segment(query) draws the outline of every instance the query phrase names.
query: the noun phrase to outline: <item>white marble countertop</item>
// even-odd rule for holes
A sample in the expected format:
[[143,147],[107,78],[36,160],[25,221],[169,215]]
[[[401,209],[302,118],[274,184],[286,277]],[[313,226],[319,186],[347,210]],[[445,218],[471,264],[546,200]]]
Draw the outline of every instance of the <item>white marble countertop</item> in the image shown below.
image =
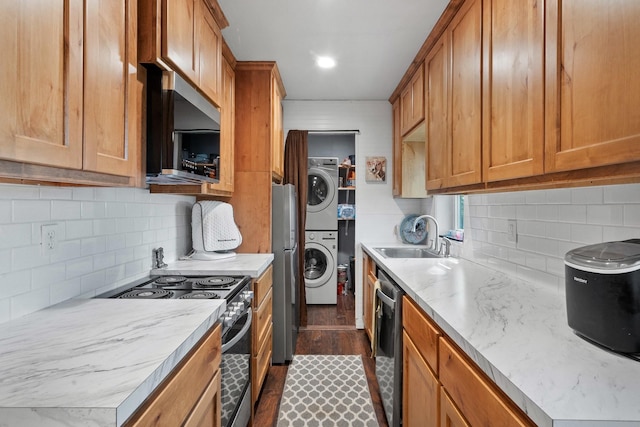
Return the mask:
[[463,259],[394,259],[382,257],[373,247],[393,245],[362,244],[362,248],[388,273],[407,294],[421,306],[424,310],[537,425],[549,427],[619,427],[640,426],[640,363],[598,348],[575,335],[567,325],[565,296],[551,287],[527,282]]
[[225,309],[225,301],[217,300],[74,299],[42,310],[11,321],[0,324],[0,427],[22,426],[94,426],[120,426],[153,391],[216,321]]
[[274,256],[271,252],[264,254],[238,254],[234,257],[225,259],[208,261],[196,260],[179,260],[170,264],[166,267],[158,269],[152,269],[150,275],[217,275],[221,274],[236,275],[248,275],[254,278],[258,278],[268,267],[272,263]]

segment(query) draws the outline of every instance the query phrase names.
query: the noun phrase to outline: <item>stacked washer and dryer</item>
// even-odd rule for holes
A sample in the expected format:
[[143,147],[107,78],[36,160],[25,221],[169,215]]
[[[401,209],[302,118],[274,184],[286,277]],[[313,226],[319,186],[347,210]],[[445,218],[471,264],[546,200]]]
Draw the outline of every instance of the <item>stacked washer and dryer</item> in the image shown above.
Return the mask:
[[309,157],[308,162],[308,185],[307,208],[305,230],[305,267],[304,272],[307,304],[337,304],[338,223],[337,218],[339,170],[338,158],[322,157]]

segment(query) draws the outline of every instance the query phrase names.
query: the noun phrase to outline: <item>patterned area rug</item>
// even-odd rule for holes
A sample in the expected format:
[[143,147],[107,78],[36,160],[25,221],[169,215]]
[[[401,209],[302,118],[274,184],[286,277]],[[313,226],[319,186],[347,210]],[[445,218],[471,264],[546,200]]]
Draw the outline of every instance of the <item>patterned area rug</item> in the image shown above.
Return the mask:
[[372,402],[361,356],[309,355],[295,355],[288,370],[281,402],[277,427],[379,427]]

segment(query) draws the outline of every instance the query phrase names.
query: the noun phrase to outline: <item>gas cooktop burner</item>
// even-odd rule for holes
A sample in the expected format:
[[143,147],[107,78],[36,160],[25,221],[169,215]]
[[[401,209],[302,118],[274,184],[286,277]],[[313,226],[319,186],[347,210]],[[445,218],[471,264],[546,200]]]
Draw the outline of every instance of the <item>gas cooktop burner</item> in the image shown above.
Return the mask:
[[154,283],[161,285],[168,285],[181,283],[187,280],[186,277],[182,276],[163,276],[156,279]]
[[225,288],[231,285],[235,282],[234,278],[230,277],[222,276],[214,276],[194,281],[194,287],[199,288],[210,289],[221,288]]
[[172,292],[162,289],[133,289],[117,297],[117,298],[122,299],[155,299],[170,298],[173,294]]
[[213,292],[207,291],[198,291],[196,292],[192,292],[181,296],[177,299],[220,299],[221,297],[217,294]]

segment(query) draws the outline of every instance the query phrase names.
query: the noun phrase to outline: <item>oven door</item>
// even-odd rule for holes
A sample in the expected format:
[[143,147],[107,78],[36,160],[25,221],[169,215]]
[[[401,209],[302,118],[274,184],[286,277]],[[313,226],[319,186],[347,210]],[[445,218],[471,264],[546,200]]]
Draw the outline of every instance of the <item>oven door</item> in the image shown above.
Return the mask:
[[250,306],[225,333],[222,338],[222,358],[221,367],[222,371],[221,398],[222,408],[221,427],[246,427],[251,416],[250,379],[251,337],[252,312]]

